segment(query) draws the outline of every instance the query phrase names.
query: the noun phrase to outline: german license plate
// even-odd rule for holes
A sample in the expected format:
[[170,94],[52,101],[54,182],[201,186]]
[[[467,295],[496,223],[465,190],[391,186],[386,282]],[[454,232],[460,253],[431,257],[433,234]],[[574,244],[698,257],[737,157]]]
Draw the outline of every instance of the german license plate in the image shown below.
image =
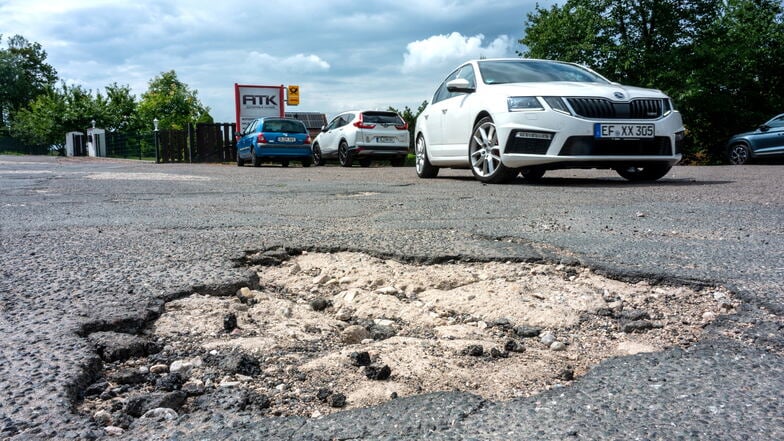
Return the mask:
[[393,143],[397,140],[396,139],[395,137],[385,136],[379,136],[375,138],[378,143]]
[[630,139],[653,138],[655,135],[655,129],[653,124],[638,124],[616,123],[596,123],[594,126],[594,138]]
[[287,143],[291,143],[296,142],[296,138],[294,137],[279,137],[277,138],[278,142]]

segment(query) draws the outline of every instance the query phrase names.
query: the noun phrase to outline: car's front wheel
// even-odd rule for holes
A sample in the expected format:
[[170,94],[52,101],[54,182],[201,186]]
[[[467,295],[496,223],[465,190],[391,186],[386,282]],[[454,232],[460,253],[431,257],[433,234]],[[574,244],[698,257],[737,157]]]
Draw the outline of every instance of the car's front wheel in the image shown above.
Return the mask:
[[749,159],[750,155],[748,147],[745,143],[735,143],[729,147],[728,154],[728,158],[730,163],[734,165],[742,165],[746,163]]
[[236,161],[238,166],[240,167],[244,166],[245,162],[240,156],[239,152],[237,152]]
[[342,141],[339,145],[338,152],[339,161],[341,166],[346,167],[351,167],[353,162],[353,158],[351,153],[348,149],[348,145],[346,141]]
[[325,164],[320,147],[318,144],[314,144],[316,145],[313,145],[313,163],[317,166],[321,166]]
[[500,148],[498,141],[496,128],[491,118],[485,117],[475,125],[469,145],[469,158],[473,174],[477,180],[487,183],[501,183],[508,182],[516,176],[518,170],[507,167],[502,163]]
[[633,166],[629,167],[617,168],[615,170],[619,175],[628,180],[637,182],[646,181],[655,181],[666,175],[670,170],[672,166],[665,164],[660,165]]
[[421,134],[417,138],[415,145],[416,169],[417,175],[421,178],[433,178],[437,176],[439,171],[439,168],[432,165],[427,156],[427,151],[425,139]]

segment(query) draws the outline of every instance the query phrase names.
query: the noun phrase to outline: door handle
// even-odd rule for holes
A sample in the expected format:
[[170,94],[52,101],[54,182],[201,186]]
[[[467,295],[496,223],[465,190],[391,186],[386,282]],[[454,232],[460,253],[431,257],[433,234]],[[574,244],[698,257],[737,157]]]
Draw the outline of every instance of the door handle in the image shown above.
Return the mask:
[[443,114],[446,114],[448,110],[448,109],[445,108],[441,110]]

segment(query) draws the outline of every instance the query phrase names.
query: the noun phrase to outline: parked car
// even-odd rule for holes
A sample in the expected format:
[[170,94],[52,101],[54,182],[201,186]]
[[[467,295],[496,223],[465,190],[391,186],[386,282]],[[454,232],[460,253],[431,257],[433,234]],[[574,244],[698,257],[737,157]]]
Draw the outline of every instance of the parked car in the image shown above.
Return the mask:
[[243,166],[247,160],[252,163],[255,167],[259,167],[264,160],[269,161],[280,162],[283,167],[287,167],[290,161],[300,161],[303,167],[309,167],[312,163],[311,139],[305,126],[301,121],[292,118],[266,117],[254,120],[238,135],[237,148],[237,166]]
[[736,165],[741,165],[746,163],[750,160],[766,158],[780,157],[784,156],[784,114],[780,114],[761,125],[755,131],[734,135],[727,143],[727,155],[730,163]]
[[356,159],[359,164],[364,167],[369,166],[374,159],[388,159],[393,166],[403,166],[409,150],[410,137],[407,124],[397,113],[389,111],[375,111],[368,110],[344,112],[335,117],[316,137],[313,143],[314,162],[318,165],[323,165],[327,159],[336,158],[343,167],[350,167]]
[[631,181],[652,181],[662,177],[683,158],[679,149],[685,131],[679,111],[674,110],[671,100],[660,91],[627,86],[611,82],[590,69],[575,64],[555,61],[516,58],[472,60],[452,71],[436,90],[430,103],[418,117],[415,130],[416,171],[420,178],[434,178],[441,167],[470,168],[477,180],[490,183],[506,182],[520,174],[528,180],[540,179],[547,170],[569,168],[609,168]]

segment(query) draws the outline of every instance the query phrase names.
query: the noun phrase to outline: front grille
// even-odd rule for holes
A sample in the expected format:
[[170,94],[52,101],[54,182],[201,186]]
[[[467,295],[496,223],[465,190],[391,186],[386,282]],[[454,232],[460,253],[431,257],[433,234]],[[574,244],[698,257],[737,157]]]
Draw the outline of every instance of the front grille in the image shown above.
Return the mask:
[[[538,154],[542,155],[546,154],[552,141],[552,134],[545,132],[538,132],[514,130],[509,134],[504,153],[531,154]],[[518,137],[517,132],[521,133],[525,137]]]
[[649,139],[631,140],[618,140],[598,139],[588,136],[574,136],[567,139],[558,156],[668,156],[672,155],[672,147],[669,137],[657,137]]
[[567,100],[576,114],[581,117],[600,119],[655,119],[661,117],[664,112],[664,99],[638,99],[627,102],[616,102],[603,98],[567,98]]

